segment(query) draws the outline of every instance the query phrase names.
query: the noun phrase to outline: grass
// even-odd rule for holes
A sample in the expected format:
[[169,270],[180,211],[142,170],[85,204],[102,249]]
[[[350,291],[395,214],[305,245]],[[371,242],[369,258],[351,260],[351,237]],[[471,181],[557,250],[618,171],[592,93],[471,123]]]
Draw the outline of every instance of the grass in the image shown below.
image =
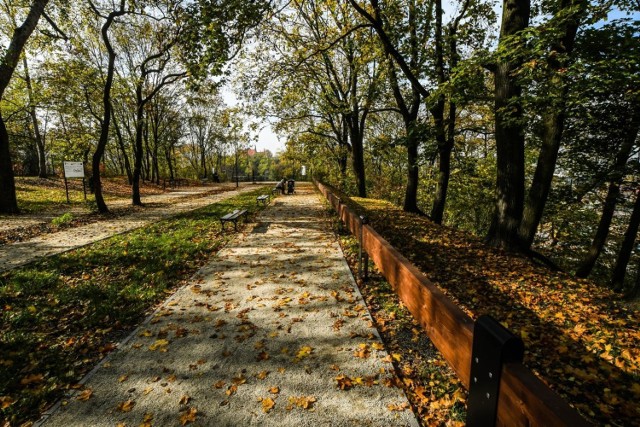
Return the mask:
[[[86,201],[83,192],[82,181],[78,179],[68,179],[69,197],[69,204],[67,200],[64,180],[57,177],[42,178],[30,177],[16,177],[16,194],[18,201],[18,205],[22,213],[52,213],[69,210],[71,208],[82,208],[89,211],[95,211],[95,202],[94,197],[86,186]],[[129,198],[132,190],[125,177],[115,177],[113,178],[103,178],[103,198],[108,202],[120,198]],[[162,189],[154,184],[141,182],[143,195],[162,193]]]
[[54,226],[58,227],[62,225],[68,224],[72,222],[74,218],[72,214],[68,212],[57,217],[52,219],[52,221],[51,221]]
[[0,275],[0,425],[18,425],[38,418],[39,414],[62,396],[65,391],[74,387],[81,378],[159,303],[183,284],[216,252],[233,236],[233,232],[220,233],[219,217],[236,208],[248,209],[250,217],[261,208],[255,204],[255,196],[265,189],[257,190],[121,235]]

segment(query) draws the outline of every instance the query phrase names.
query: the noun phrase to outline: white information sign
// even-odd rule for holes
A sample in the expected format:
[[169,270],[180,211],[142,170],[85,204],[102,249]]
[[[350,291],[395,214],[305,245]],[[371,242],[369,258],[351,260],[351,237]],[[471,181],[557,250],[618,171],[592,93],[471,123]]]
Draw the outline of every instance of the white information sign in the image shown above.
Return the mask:
[[303,165],[301,169],[301,175],[304,176],[306,175],[306,166]]
[[64,161],[64,172],[66,178],[84,178],[85,176],[84,171],[84,167],[82,162],[74,162]]

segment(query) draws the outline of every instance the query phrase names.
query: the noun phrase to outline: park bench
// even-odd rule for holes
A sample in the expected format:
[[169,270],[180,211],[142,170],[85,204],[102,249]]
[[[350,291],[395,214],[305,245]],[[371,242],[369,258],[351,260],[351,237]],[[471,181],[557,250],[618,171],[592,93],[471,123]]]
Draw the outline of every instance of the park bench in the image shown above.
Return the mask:
[[227,214],[220,218],[221,226],[222,231],[224,231],[224,224],[227,222],[233,222],[234,226],[234,230],[237,231],[237,223],[238,219],[244,215],[246,215],[247,211],[245,210],[234,210],[234,211]]
[[270,201],[270,195],[266,194],[265,194],[258,196],[256,199],[256,201],[258,205],[261,203],[266,206]]

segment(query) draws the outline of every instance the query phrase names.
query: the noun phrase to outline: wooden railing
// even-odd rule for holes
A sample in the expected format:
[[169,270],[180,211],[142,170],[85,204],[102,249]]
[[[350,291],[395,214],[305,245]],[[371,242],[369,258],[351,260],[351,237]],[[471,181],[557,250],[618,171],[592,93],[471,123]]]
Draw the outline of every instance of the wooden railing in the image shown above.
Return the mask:
[[[473,320],[456,305],[419,270],[370,226],[361,224],[359,216],[336,196],[329,187],[316,181],[316,186],[336,211],[340,219],[355,236],[362,236],[362,249],[367,253],[413,316],[419,323],[466,387],[469,388],[473,335]],[[511,426],[562,426],[573,427],[591,425],[561,397],[547,386],[521,363],[508,363],[503,366],[497,412],[498,425]]]

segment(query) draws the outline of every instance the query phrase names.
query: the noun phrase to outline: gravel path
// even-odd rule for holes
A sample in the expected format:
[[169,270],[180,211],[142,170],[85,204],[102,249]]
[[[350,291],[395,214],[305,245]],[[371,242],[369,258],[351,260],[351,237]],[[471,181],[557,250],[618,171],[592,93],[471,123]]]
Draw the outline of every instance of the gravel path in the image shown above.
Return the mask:
[[295,196],[278,197],[260,216],[252,230],[239,236],[164,304],[84,380],[85,387],[53,409],[44,419],[44,426],[193,425],[219,426],[417,426],[416,420],[402,391],[396,387],[390,355],[384,350],[326,218],[325,208],[311,187],[300,185]]
[[[39,258],[50,256],[74,249],[106,238],[138,228],[161,219],[205,206],[234,196],[243,192],[251,191],[258,187],[250,186],[244,186],[239,189],[197,198],[190,198],[184,201],[178,200],[172,203],[177,197],[193,196],[204,191],[211,191],[212,187],[204,188],[189,188],[184,191],[174,192],[166,194],[149,196],[144,199],[144,203],[164,203],[165,205],[157,207],[151,207],[123,216],[68,229],[56,233],[44,234],[32,239],[0,246],[0,272],[9,270],[31,262]],[[117,206],[118,202],[110,204],[110,206]],[[126,203],[131,203],[127,199]]]
[[[85,215],[89,213],[88,207],[75,205],[61,211],[53,212],[44,212],[16,215],[12,215],[0,214],[0,232],[10,231],[12,230],[51,222],[51,220],[67,212],[77,215]],[[177,199],[185,197],[194,196],[214,190],[221,190],[235,187],[235,184],[227,185],[223,184],[215,186],[186,187],[160,194],[155,194],[142,196],[142,200],[144,204],[161,204],[174,203]],[[117,208],[126,207],[131,205],[131,196],[105,201],[110,209]]]

